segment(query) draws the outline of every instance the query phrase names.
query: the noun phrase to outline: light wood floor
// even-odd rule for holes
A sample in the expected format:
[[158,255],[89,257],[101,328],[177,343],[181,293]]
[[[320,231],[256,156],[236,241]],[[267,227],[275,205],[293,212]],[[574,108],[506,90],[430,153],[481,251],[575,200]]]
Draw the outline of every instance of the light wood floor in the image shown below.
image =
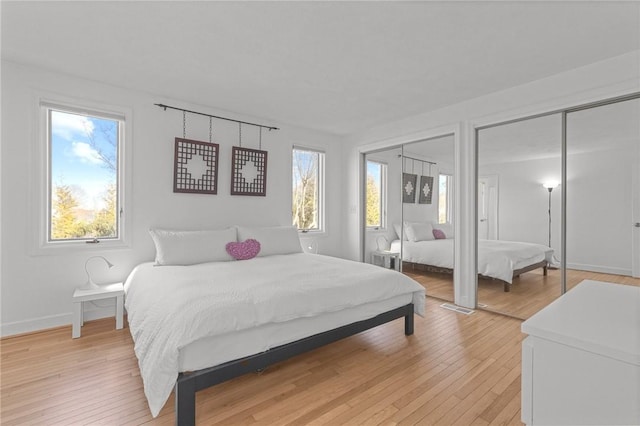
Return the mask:
[[[262,373],[246,375],[197,394],[197,422],[201,425],[219,424],[330,425],[352,424],[488,425],[509,424],[520,425],[520,393],[521,321],[490,313],[478,311],[468,316],[443,309],[440,301],[428,298],[426,318],[416,317],[415,335],[404,337],[402,319],[384,325],[273,366]],[[151,418],[143,390],[129,329],[114,330],[114,319],[87,322],[81,338],[72,340],[69,327],[1,340],[1,386],[0,419],[3,426],[22,424],[74,425],[78,424],[131,425],[145,424],[164,425],[173,424],[173,395],[156,420]]]
[[[561,275],[558,269],[548,271],[548,275],[544,277],[542,269],[538,269],[523,274],[513,280],[510,292],[504,292],[502,283],[494,280],[482,279],[478,280],[478,304],[487,305],[483,309],[508,315],[523,319],[527,319],[560,296]],[[409,268],[405,268],[405,273],[424,285],[428,295],[447,301],[453,301],[454,297],[452,275],[448,274],[413,271]],[[640,286],[640,279],[627,276],[597,273],[575,270],[567,270],[567,289],[569,290],[584,280],[588,279],[629,285]]]

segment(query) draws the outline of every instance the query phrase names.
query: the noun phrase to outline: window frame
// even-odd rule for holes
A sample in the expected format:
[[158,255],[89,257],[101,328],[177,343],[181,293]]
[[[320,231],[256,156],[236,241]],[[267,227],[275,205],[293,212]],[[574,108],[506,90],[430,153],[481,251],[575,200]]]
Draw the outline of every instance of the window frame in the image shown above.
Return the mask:
[[[130,163],[131,151],[130,142],[132,112],[129,108],[88,102],[76,99],[45,95],[36,97],[36,107],[39,126],[33,150],[38,160],[32,163],[32,194],[31,199],[32,223],[37,225],[32,227],[32,255],[58,254],[68,252],[130,247],[130,231],[127,225],[127,218],[130,214],[129,207],[131,203]],[[52,110],[119,121],[118,130],[117,168],[116,176],[117,194],[117,237],[111,238],[60,240],[50,240],[52,200],[51,193],[53,180],[51,174],[51,141],[50,114]]]
[[[388,170],[388,164],[385,162],[377,160],[372,160],[366,159],[365,169],[367,174],[367,180],[368,178],[368,163],[374,163],[380,165],[381,169],[380,170],[380,225],[371,226],[365,223],[365,228],[368,230],[387,230],[387,202]],[[366,220],[366,203],[365,205],[365,222]],[[365,203],[366,201],[366,191],[365,193]]]
[[[318,161],[317,180],[318,184],[317,193],[318,200],[317,205],[317,215],[318,229],[303,229],[297,228],[299,233],[307,235],[312,234],[318,235],[326,233],[325,224],[325,173],[326,153],[324,150],[316,148],[312,148],[300,145],[293,145],[291,151],[291,168],[290,166],[292,180],[291,185],[292,190],[290,206],[293,207],[293,160],[295,151],[301,151],[318,154]],[[298,227],[293,222],[293,214],[292,217],[292,225]]]

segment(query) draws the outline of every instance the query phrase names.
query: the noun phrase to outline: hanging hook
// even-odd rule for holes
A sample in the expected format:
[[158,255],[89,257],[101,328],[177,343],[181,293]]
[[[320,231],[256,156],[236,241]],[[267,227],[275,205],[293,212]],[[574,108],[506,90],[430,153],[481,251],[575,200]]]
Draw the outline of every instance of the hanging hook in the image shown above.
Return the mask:
[[212,117],[210,117],[209,120],[209,143],[212,143]]
[[183,139],[186,139],[186,111],[183,111]]
[[242,147],[242,123],[239,122],[239,146]]
[[262,150],[262,127],[260,127],[259,130],[259,149]]

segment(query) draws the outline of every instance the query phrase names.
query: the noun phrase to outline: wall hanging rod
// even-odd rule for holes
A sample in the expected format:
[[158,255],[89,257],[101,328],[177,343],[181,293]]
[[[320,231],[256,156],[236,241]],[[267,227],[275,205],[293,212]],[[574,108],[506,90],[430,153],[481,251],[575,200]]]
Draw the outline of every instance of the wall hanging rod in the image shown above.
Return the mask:
[[427,163],[432,165],[436,165],[438,163],[425,160],[424,160],[417,158],[412,157],[403,155],[402,154],[398,154],[398,158],[400,158],[400,157],[408,159],[413,160],[424,163]]
[[153,105],[155,105],[162,108],[166,111],[167,108],[185,112],[223,120],[249,125],[267,129],[270,131],[273,130],[279,130],[279,128],[275,127],[258,124],[229,118],[213,115],[185,109],[157,103]]

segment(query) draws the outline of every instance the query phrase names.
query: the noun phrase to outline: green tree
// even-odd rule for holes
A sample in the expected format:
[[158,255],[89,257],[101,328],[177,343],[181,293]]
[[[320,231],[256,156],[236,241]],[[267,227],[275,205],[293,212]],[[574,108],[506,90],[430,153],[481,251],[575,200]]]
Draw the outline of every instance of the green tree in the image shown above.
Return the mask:
[[116,215],[117,203],[117,192],[115,183],[108,186],[103,199],[105,207],[98,211],[91,225],[91,230],[94,237],[116,237],[116,229],[117,219]]
[[366,222],[367,226],[381,226],[380,213],[380,192],[375,180],[373,176],[369,175],[367,177],[366,204]]
[[71,189],[68,185],[60,184],[54,187],[54,196],[52,208],[53,212],[51,220],[51,239],[63,239],[83,237],[87,231],[87,224],[77,219],[76,210],[78,206],[78,202]]

